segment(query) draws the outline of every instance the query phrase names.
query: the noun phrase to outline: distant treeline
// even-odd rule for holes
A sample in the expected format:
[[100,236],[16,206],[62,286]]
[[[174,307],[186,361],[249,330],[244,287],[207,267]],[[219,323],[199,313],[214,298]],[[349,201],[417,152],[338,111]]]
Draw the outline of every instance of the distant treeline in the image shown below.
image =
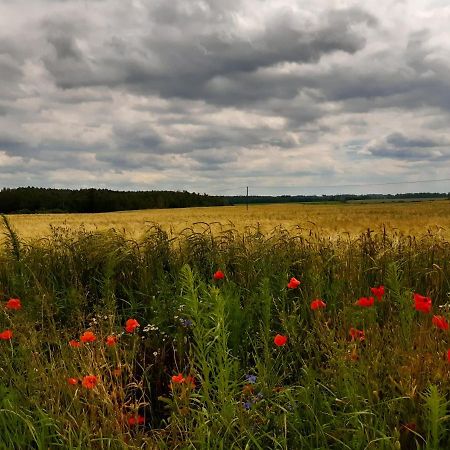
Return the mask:
[[222,197],[216,197],[203,194],[191,193],[184,191],[143,191],[139,192],[129,191],[113,191],[105,189],[85,189],[77,190],[27,187],[14,189],[5,188],[0,191],[0,213],[65,212],[72,212],[83,213],[162,208],[178,208],[200,206],[220,206],[226,204],[226,200]]
[[361,195],[348,194],[334,195],[306,195],[254,196],[213,196],[183,191],[115,191],[104,189],[82,189],[78,190],[26,187],[14,189],[4,188],[0,191],[0,213],[68,212],[84,213],[163,208],[179,208],[201,206],[219,206],[252,203],[281,203],[304,202],[335,202],[385,200],[389,201],[407,199],[440,198],[450,198],[450,193],[371,194]]
[[392,200],[415,199],[450,198],[450,193],[433,193],[423,192],[421,193],[387,194],[365,194],[361,195],[353,194],[323,195],[293,195],[271,196],[249,196],[248,198],[245,196],[233,196],[227,197],[229,204],[235,204],[256,203],[272,203],[325,202],[344,202],[353,201]]

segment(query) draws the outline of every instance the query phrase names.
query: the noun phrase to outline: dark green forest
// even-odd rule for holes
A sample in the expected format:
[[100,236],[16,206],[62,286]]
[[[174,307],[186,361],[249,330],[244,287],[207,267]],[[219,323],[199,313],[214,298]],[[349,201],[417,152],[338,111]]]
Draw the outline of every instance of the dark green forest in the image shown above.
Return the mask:
[[233,204],[258,203],[304,203],[327,202],[340,202],[363,201],[395,201],[431,199],[446,199],[450,197],[450,193],[438,193],[421,192],[417,193],[387,194],[342,194],[320,195],[292,195],[270,196],[241,196],[231,196],[227,197],[228,203]]
[[84,189],[76,190],[27,187],[14,189],[5,188],[0,191],[0,213],[66,212],[84,213],[161,208],[178,208],[200,206],[218,206],[226,204],[224,198],[198,194],[184,191],[143,191],[137,192],[115,191],[104,189]]
[[85,213],[164,208],[177,208],[233,205],[249,203],[253,204],[260,203],[328,202],[371,201],[401,201],[406,199],[413,200],[436,198],[448,198],[450,194],[444,193],[371,194],[360,195],[350,194],[328,195],[297,195],[267,196],[214,196],[184,191],[116,191],[105,189],[81,189],[77,190],[30,187],[22,187],[20,188],[3,188],[0,192],[0,213]]

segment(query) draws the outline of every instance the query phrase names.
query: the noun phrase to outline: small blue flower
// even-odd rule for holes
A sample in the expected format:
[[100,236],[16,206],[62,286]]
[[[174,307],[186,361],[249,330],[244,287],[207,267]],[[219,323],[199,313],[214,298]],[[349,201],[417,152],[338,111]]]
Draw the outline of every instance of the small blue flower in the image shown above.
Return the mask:
[[243,403],[243,407],[247,410],[251,409],[252,403],[249,401]]
[[191,320],[182,318],[180,320],[182,326],[186,328],[192,327],[193,323]]
[[256,375],[247,374],[246,377],[246,381],[251,384],[252,384],[256,383],[257,377]]

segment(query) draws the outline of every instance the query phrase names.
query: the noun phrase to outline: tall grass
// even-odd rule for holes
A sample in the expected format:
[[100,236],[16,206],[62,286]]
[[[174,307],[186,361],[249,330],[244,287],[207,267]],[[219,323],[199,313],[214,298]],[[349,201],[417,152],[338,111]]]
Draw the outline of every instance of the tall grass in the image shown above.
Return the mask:
[[[135,241],[116,231],[98,232],[53,228],[51,237],[23,242],[4,217],[5,240],[0,256],[0,332],[9,328],[13,333],[12,340],[0,340],[0,448],[81,448],[318,449],[381,449],[450,448],[450,434],[447,429],[450,366],[447,360],[448,332],[433,327],[430,316],[413,310],[412,292],[432,297],[434,314],[449,315],[450,245],[441,235],[408,236],[393,231],[367,232],[355,238],[343,235],[334,240],[311,232],[294,234],[279,227],[266,235],[254,227],[240,233],[232,228],[213,233],[206,223],[202,232],[187,229],[174,239],[159,227],[150,227],[143,241]],[[384,300],[364,309],[353,305],[358,298],[370,296],[370,286],[386,285]],[[67,344],[87,330],[94,331],[97,340],[75,348]],[[93,389],[67,382],[68,378],[82,379],[85,375],[95,375],[99,381]],[[310,302],[320,297],[328,304],[325,310],[310,311]],[[123,331],[128,318],[136,318],[141,326],[131,333]],[[22,310],[10,310],[5,306],[9,298],[21,298]],[[365,340],[350,339],[349,328],[364,330]],[[286,346],[276,347],[273,340],[276,333],[289,337]],[[302,281],[298,289],[286,289],[287,282],[293,276]],[[213,281],[214,271],[222,269],[226,279]],[[118,338],[115,346],[104,345],[107,335]]]

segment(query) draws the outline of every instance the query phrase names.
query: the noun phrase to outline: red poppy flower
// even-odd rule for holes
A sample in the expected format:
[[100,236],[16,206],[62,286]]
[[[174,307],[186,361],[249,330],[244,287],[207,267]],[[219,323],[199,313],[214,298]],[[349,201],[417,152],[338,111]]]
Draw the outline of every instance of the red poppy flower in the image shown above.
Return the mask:
[[326,303],[324,302],[320,299],[316,299],[311,302],[311,309],[314,310],[321,309],[326,307]]
[[6,304],[6,308],[8,309],[15,310],[20,310],[22,307],[20,299],[14,298],[10,298]]
[[93,389],[96,385],[98,383],[98,379],[96,376],[92,375],[86,375],[88,376],[84,376],[82,382],[83,387],[84,387],[88,389]]
[[443,330],[447,330],[449,329],[449,325],[445,317],[437,315],[434,315],[432,319],[432,323],[437,327]]
[[111,347],[116,345],[117,341],[117,337],[112,335],[111,335],[106,338],[106,345],[110,346]]
[[274,341],[275,345],[280,346],[284,346],[286,343],[288,338],[285,336],[278,334],[274,337]]
[[383,285],[378,286],[380,287],[374,287],[370,288],[374,296],[377,297],[378,301],[381,301],[383,296],[385,293],[385,289]]
[[134,332],[136,328],[140,326],[139,322],[135,319],[128,319],[126,322],[125,329],[128,333],[132,333]]
[[225,275],[224,274],[221,270],[219,270],[215,272],[213,276],[213,279],[216,280],[224,279]]
[[11,330],[8,329],[0,333],[0,340],[10,340],[12,338],[13,334]]
[[450,361],[450,348],[447,352],[447,359],[449,363]]
[[355,340],[364,341],[365,339],[365,334],[363,330],[359,330],[352,327],[351,327],[349,331],[349,335],[351,336],[351,340],[353,341]]
[[85,331],[81,336],[80,338],[81,342],[85,343],[88,342],[93,342],[97,339],[96,338],[95,334],[91,331]]
[[432,305],[432,301],[430,297],[425,297],[419,294],[415,293],[414,292],[414,297],[415,309],[418,311],[425,313],[430,313],[431,311]]
[[139,415],[136,417],[137,416],[132,416],[128,418],[128,424],[132,426],[135,425],[141,425],[145,423],[145,419],[143,416]]
[[294,277],[292,277],[289,282],[287,286],[289,289],[293,289],[297,288],[300,284],[301,282]]
[[68,378],[67,381],[69,385],[76,385],[78,384],[78,380],[75,378]]
[[172,382],[175,383],[180,384],[184,382],[185,380],[185,379],[181,373],[180,373],[177,375],[172,376]]
[[78,341],[74,340],[70,340],[69,342],[69,346],[74,347],[72,348],[77,348],[81,346],[81,343]]
[[357,301],[355,303],[356,306],[365,307],[369,307],[373,306],[374,302],[374,297],[365,298],[367,297],[362,297]]

